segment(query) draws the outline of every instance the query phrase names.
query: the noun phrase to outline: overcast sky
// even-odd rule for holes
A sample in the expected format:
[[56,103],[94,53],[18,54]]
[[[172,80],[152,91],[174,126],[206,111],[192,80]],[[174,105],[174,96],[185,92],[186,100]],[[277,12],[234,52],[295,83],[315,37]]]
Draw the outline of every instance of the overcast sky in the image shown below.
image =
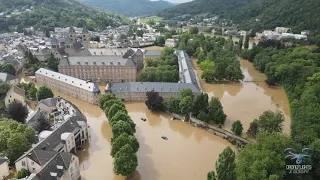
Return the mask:
[[169,2],[176,3],[182,3],[191,1],[193,0],[168,0]]

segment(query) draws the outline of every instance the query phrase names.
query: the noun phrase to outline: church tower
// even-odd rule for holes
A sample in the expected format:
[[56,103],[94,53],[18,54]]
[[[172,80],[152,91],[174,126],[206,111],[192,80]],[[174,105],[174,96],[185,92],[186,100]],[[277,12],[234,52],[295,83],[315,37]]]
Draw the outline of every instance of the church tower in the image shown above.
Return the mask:
[[74,42],[76,42],[77,38],[77,36],[75,30],[73,26],[70,26],[69,29],[69,38]]
[[89,33],[85,25],[82,30],[81,36],[82,38],[81,37],[83,45],[85,48],[88,48],[90,43],[90,38],[91,38]]

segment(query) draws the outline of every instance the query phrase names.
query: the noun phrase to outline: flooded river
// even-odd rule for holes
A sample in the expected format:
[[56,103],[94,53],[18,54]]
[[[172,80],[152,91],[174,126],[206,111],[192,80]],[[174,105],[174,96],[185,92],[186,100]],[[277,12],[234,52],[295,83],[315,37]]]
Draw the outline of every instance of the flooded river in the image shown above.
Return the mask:
[[[284,91],[281,87],[275,87],[269,88],[264,82],[266,76],[256,70],[250,62],[246,60],[240,60],[241,68],[243,72],[245,77],[244,82],[239,83],[225,84],[207,84],[202,79],[200,83],[203,90],[208,93],[210,97],[214,96],[219,98],[223,106],[224,110],[228,117],[225,123],[224,128],[230,130],[233,122],[237,120],[241,121],[244,127],[244,132],[247,130],[251,122],[266,110],[271,110],[273,111],[278,110],[282,111],[285,117],[283,132],[290,135],[290,123],[291,125],[289,104],[286,95]],[[199,77],[201,75],[201,71],[197,64],[195,58],[192,65],[197,69]]]
[[[140,145],[138,156],[139,165],[136,172],[128,179],[133,180],[179,180],[177,179],[191,180],[206,179],[207,173],[215,168],[215,162],[218,158],[219,154],[228,146],[232,146],[229,142],[204,130],[192,126],[181,121],[170,121],[171,116],[164,113],[153,113],[147,109],[143,102],[126,103],[127,109],[130,115],[137,125],[135,134],[139,141]],[[113,159],[110,155],[111,148],[110,144],[112,133],[107,119],[102,111],[96,106],[55,91],[54,92],[55,96],[60,96],[72,102],[84,113],[87,118],[91,136],[88,144],[84,148],[86,150],[80,153],[81,171],[82,180],[123,180],[126,178],[114,175],[112,163]],[[164,134],[170,140],[166,141],[160,137]],[[144,116],[147,120],[146,122],[139,120]],[[29,81],[26,78],[21,81]],[[103,85],[100,89],[103,90]]]
[[[206,179],[206,175],[208,171],[214,170],[216,161],[220,153],[228,146],[232,146],[229,142],[204,130],[192,126],[186,123],[179,121],[174,121],[168,120],[172,117],[163,113],[153,113],[147,109],[143,102],[125,104],[130,115],[137,125],[137,130],[136,135],[140,144],[140,148],[138,154],[139,165],[136,172],[127,179],[136,180],[176,180],[180,179],[189,180],[197,180]],[[215,96],[220,98],[225,112],[228,116],[225,125],[225,129],[230,129],[232,122],[238,119],[242,121],[245,131],[249,126],[250,122],[264,111],[269,109],[274,110],[279,109],[285,113],[284,133],[289,133],[290,129],[289,106],[283,89],[279,87],[272,88],[268,88],[263,81],[267,77],[255,70],[251,63],[245,60],[241,60],[241,68],[245,76],[245,81],[256,81],[254,82],[244,82],[236,84],[207,84],[201,81],[202,88],[211,96]],[[117,176],[113,173],[112,158],[110,155],[111,147],[110,143],[112,134],[108,121],[103,112],[96,106],[55,91],[54,92],[55,96],[60,96],[69,100],[75,104],[87,117],[90,128],[90,135],[89,142],[84,146],[85,150],[80,153],[81,169],[82,180],[124,180],[124,177]],[[201,71],[196,65],[195,60],[193,62],[200,76]],[[166,141],[160,137],[164,134],[170,140]],[[146,122],[140,120],[141,116],[147,118]],[[22,77],[22,81],[30,81]],[[104,87],[101,86],[102,93]]]

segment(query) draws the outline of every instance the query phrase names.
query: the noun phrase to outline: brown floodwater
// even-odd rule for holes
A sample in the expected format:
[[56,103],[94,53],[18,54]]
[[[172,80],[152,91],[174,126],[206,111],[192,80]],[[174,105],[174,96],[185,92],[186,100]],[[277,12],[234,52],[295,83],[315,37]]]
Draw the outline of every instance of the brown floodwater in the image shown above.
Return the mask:
[[[136,136],[140,144],[140,148],[138,152],[138,157],[139,165],[135,173],[127,179],[134,180],[176,180],[180,179],[189,180],[206,179],[207,172],[215,169],[215,162],[218,158],[219,154],[228,146],[235,148],[229,142],[204,130],[192,126],[182,121],[171,121],[171,116],[164,113],[154,113],[148,110],[143,102],[125,103],[129,114],[136,123]],[[102,111],[96,106],[55,91],[54,92],[55,96],[60,96],[72,102],[84,113],[88,120],[88,124],[90,127],[90,135],[89,142],[84,147],[85,150],[80,153],[81,171],[81,176],[83,180],[123,180],[126,178],[114,175],[112,163],[114,161],[110,155],[111,148],[110,144],[112,133],[107,119]],[[161,138],[162,135],[169,137],[167,141]],[[28,78],[21,77],[21,81],[29,81]],[[144,116],[147,120],[146,122],[139,120]],[[104,86],[100,86],[102,91]]]
[[[268,87],[265,83],[266,76],[258,71],[253,67],[253,64],[246,60],[240,60],[241,69],[245,77],[243,82],[239,83],[210,84],[206,83],[202,80],[200,82],[203,91],[207,92],[210,97],[214,96],[220,99],[227,117],[224,128],[230,130],[233,122],[237,120],[241,121],[244,127],[244,132],[248,129],[251,122],[266,110],[271,110],[273,111],[278,110],[283,112],[285,119],[283,128],[283,132],[290,135],[290,127],[291,123],[290,116],[290,110],[288,100],[286,95],[282,87]],[[193,65],[196,69],[200,77],[202,71],[201,71],[197,64],[195,59],[193,59]]]

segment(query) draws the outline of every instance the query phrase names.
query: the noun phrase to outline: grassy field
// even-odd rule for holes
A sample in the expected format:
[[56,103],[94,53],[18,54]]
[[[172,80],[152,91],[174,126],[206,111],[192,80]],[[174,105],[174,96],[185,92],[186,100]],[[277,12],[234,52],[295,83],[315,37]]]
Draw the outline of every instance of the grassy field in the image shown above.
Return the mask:
[[152,16],[144,18],[143,17],[140,21],[143,23],[146,23],[150,21],[159,22],[163,21],[163,18],[156,16]]
[[146,47],[142,49],[149,50],[163,50],[164,48],[165,47],[155,46],[149,46],[151,47]]

